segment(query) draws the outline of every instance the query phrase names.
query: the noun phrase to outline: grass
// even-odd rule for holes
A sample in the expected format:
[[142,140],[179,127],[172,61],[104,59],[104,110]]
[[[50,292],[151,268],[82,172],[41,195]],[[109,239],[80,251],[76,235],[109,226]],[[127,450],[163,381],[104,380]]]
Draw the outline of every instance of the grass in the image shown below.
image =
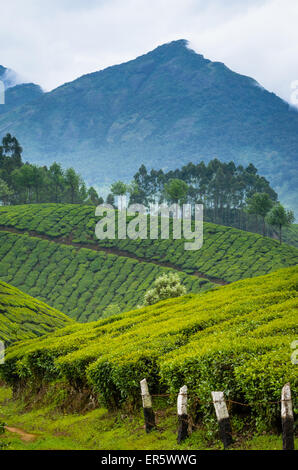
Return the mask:
[[72,323],[69,317],[41,302],[22,292],[16,288],[9,285],[4,282],[0,281],[0,340],[8,345],[14,342],[29,339],[49,333],[57,329]]
[[[141,411],[132,413],[118,412],[111,412],[104,408],[100,408],[83,414],[68,414],[57,411],[54,404],[30,406],[19,399],[12,399],[11,389],[5,387],[0,387],[0,419],[4,420],[9,426],[16,426],[36,435],[36,440],[32,442],[24,442],[15,434],[6,432],[0,439],[6,445],[8,450],[132,450],[136,449],[147,450],[168,450],[185,449],[189,450],[200,449],[221,449],[222,445],[218,438],[216,428],[212,434],[203,426],[199,426],[183,444],[178,445],[176,441],[177,435],[177,418],[174,407],[157,404],[157,415],[158,429],[147,435],[144,430],[144,423]],[[235,443],[232,445],[232,449],[278,450],[282,448],[282,440],[280,435],[271,433],[260,434],[249,432],[238,432],[233,426]]]

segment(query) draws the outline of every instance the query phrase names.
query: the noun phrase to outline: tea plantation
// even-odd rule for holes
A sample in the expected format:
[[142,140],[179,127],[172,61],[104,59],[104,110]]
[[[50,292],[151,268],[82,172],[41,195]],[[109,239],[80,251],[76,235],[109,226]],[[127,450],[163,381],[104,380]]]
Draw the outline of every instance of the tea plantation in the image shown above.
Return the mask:
[[[105,314],[111,314],[132,309],[143,302],[144,293],[150,288],[154,280],[163,273],[173,270],[150,263],[96,251],[84,248],[77,248],[37,238],[0,231],[0,279],[17,287],[81,322],[97,320]],[[179,271],[180,277],[188,292],[200,292],[211,288],[215,285],[206,280]]]
[[168,263],[190,274],[198,273],[211,279],[216,279],[231,282],[241,279],[268,273],[279,268],[298,264],[298,249],[287,244],[279,245],[278,241],[256,234],[209,223],[204,223],[204,242],[202,248],[197,251],[184,251],[184,240],[118,240],[97,240],[95,236],[95,226],[99,219],[95,214],[94,206],[47,204],[35,205],[0,207],[0,227],[12,228],[20,231],[43,235],[69,243],[78,243],[82,245],[92,245],[121,251],[125,254],[162,264]]
[[0,340],[7,345],[14,342],[28,339],[43,335],[73,323],[71,319],[65,315],[43,303],[25,294],[19,290],[1,281],[0,282]]
[[153,306],[129,312],[96,322],[82,325],[76,324],[57,331],[42,339],[28,341],[11,346],[8,350],[6,361],[0,372],[3,380],[10,385],[20,385],[26,390],[40,389],[41,384],[62,382],[78,390],[88,389],[110,407],[118,407],[124,402],[139,402],[139,380],[147,376],[152,393],[169,393],[174,399],[179,388],[184,384],[188,385],[190,396],[200,400],[196,405],[196,413],[202,412],[204,420],[213,415],[213,408],[210,402],[210,391],[223,390],[229,399],[249,405],[245,409],[251,419],[271,425],[280,412],[279,405],[272,403],[280,400],[281,387],[287,382],[291,383],[293,397],[297,391],[297,367],[291,361],[291,342],[297,338],[297,309],[298,267],[291,267],[263,276],[244,280],[200,294],[193,294],[161,302]]

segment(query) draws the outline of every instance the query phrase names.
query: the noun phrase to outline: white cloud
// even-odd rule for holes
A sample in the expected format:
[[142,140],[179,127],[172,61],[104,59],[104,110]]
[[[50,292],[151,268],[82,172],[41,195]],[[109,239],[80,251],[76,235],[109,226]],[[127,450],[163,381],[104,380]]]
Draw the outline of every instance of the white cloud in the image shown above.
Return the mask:
[[87,73],[134,58],[165,42],[180,38],[189,39],[193,48],[210,59],[221,61],[237,72],[249,75],[259,81],[263,86],[288,100],[292,91],[289,84],[298,78],[297,54],[298,44],[298,2],[293,0],[209,0],[87,0],[52,0],[48,3],[43,0],[11,0],[1,6],[0,51],[0,64],[13,69],[28,79],[40,84],[46,89],[51,89],[65,82]]

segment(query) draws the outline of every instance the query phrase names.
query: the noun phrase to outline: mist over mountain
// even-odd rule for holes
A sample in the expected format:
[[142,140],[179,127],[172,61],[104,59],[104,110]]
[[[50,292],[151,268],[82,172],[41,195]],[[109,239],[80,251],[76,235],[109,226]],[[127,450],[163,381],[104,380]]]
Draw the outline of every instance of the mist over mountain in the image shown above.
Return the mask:
[[202,160],[206,162],[215,157],[223,161],[233,160],[238,164],[246,165],[252,162],[269,181],[280,196],[282,202],[297,210],[295,194],[298,174],[297,162],[298,146],[298,111],[274,94],[267,91],[251,78],[235,73],[222,63],[209,61],[189,48],[186,40],[178,40],[161,46],[134,60],[83,76],[48,93],[39,93],[36,88],[24,90],[31,99],[1,112],[0,121],[0,137],[9,132],[15,135],[23,146],[25,159],[41,164],[48,164],[56,160],[67,166],[74,166],[90,184],[102,186],[118,179],[129,180],[143,162],[148,168],[174,169],[190,161],[196,163]]
[[3,114],[17,107],[27,103],[31,102],[40,97],[43,93],[41,87],[35,84],[26,82],[24,83],[22,78],[15,72],[0,65],[0,80],[4,83],[5,93],[5,104],[0,106],[0,114]]

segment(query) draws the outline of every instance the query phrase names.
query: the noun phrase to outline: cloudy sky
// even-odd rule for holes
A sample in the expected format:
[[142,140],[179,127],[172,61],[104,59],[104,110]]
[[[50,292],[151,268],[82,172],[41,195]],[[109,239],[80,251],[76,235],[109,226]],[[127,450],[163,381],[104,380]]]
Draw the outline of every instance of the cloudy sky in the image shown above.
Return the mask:
[[192,48],[212,60],[221,61],[235,71],[253,77],[263,86],[290,102],[291,92],[291,83],[298,79],[298,0],[50,0],[0,0],[0,64],[15,70],[28,80],[39,84],[46,90],[50,90],[63,83],[74,79],[81,75],[132,59],[163,43],[182,38],[188,39]]

